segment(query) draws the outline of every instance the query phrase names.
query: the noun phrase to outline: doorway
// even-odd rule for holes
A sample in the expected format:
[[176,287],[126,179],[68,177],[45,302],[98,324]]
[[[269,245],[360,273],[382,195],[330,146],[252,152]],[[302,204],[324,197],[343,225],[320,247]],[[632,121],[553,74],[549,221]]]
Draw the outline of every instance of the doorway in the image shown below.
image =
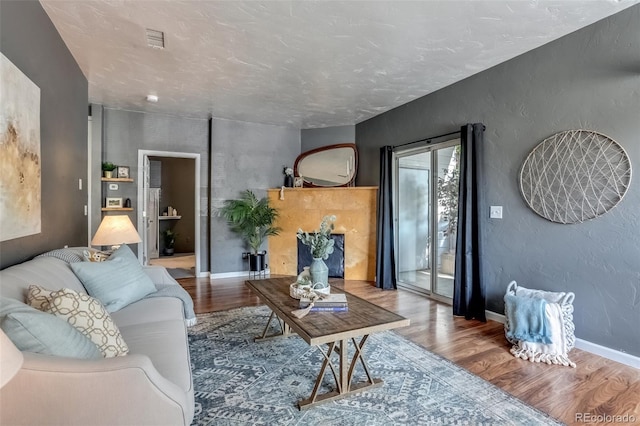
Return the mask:
[[460,139],[453,139],[436,144],[394,153],[395,159],[395,186],[394,190],[396,250],[397,256],[397,280],[399,285],[425,294],[450,303],[453,296],[453,277],[455,266],[455,246],[457,223],[457,206],[459,187],[459,167]]
[[138,213],[138,226],[143,241],[139,246],[139,256],[145,265],[160,265],[165,267],[174,278],[194,277],[199,275],[200,267],[200,204],[199,195],[200,181],[199,177],[200,163],[200,154],[157,151],[139,150],[138,161],[139,178],[138,192],[141,208]]

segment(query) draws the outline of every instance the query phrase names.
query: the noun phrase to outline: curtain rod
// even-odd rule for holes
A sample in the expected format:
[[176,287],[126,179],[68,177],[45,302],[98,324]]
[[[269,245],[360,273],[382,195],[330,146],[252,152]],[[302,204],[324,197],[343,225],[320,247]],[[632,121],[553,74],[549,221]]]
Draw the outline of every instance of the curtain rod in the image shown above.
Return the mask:
[[392,146],[393,149],[409,145],[420,143],[424,143],[428,144],[432,142],[432,140],[461,133],[461,131],[454,131],[456,132],[452,132],[432,137],[424,139],[397,145]]

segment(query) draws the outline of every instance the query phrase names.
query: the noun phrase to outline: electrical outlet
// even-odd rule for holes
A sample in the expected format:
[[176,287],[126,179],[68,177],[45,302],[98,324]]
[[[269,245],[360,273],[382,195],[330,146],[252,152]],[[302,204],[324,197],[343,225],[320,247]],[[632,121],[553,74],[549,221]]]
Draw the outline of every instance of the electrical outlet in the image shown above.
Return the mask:
[[502,206],[491,206],[490,209],[490,218],[498,219],[502,219],[503,215]]
[[114,183],[110,183],[109,186],[109,190],[118,190],[119,187],[118,184]]

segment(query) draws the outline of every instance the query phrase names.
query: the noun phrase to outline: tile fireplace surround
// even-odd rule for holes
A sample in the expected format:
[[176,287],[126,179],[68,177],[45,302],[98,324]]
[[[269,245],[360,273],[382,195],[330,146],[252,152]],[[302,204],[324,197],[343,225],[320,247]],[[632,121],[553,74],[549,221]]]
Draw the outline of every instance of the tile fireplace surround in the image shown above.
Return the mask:
[[318,229],[323,216],[332,214],[336,216],[334,232],[345,235],[345,279],[368,280],[375,280],[376,219],[377,187],[342,187],[338,188],[284,188],[284,200],[280,200],[280,189],[271,189],[267,191],[270,205],[279,210],[279,217],[276,225],[282,228],[280,235],[268,237],[268,262],[271,274],[297,275],[297,244],[296,233],[299,228],[310,232]]

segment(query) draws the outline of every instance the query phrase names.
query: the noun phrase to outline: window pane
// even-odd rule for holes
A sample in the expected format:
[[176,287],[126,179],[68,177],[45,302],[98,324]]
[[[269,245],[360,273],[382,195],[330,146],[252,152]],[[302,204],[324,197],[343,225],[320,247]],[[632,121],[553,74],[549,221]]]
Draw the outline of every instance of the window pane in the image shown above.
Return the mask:
[[423,152],[416,154],[400,157],[398,162],[398,278],[400,282],[422,288],[431,291],[429,270],[430,266],[429,256],[430,214],[431,192],[430,188],[431,176],[431,152]]

